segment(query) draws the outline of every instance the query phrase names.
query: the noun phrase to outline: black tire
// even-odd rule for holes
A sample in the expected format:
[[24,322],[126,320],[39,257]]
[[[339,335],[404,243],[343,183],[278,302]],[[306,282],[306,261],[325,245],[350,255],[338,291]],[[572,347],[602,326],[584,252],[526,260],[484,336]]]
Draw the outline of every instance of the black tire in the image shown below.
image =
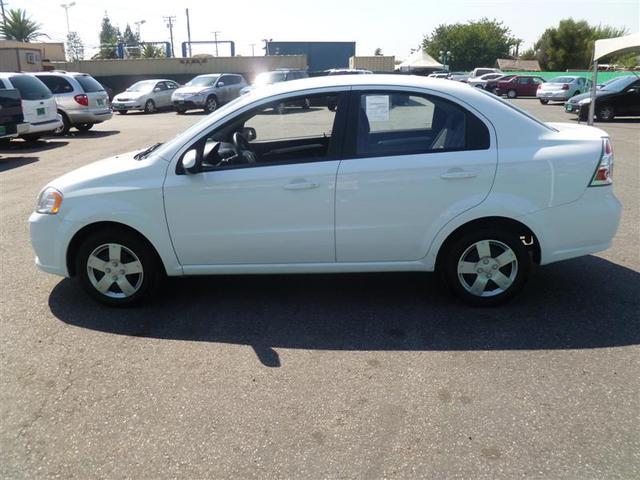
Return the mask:
[[55,135],[61,135],[59,136],[65,135],[68,133],[72,125],[71,125],[70,121],[65,113],[61,111],[58,111],[62,118],[63,124],[60,128],[56,129],[54,132]]
[[[531,261],[527,250],[518,235],[502,228],[493,229],[487,228],[462,234],[447,244],[438,265],[438,272],[455,295],[471,306],[491,307],[504,303],[518,293],[523,287],[529,275]],[[515,260],[502,266],[494,259],[507,250],[501,250],[506,246],[510,250],[512,259],[515,254]],[[490,257],[480,257],[480,252],[475,246],[478,242],[490,244]],[[485,282],[481,295],[473,293],[468,289],[476,284],[476,279]],[[459,261],[468,259],[460,265],[473,264],[471,273],[458,272]],[[496,283],[497,273],[502,274],[500,278],[509,280],[508,287],[503,289]]]
[[[156,253],[150,245],[139,235],[126,229],[112,228],[98,231],[88,236],[79,247],[75,256],[75,277],[85,292],[95,300],[106,305],[116,307],[130,306],[150,298],[156,293],[164,276],[164,270]],[[112,271],[103,271],[88,267],[89,257],[96,252],[101,255],[105,265]],[[104,247],[109,244],[117,244],[121,246],[120,261],[113,266],[109,256],[111,251],[108,247],[105,254]],[[102,293],[94,286],[93,281],[100,281],[103,277],[107,277],[112,274],[112,279],[119,278],[110,282],[106,293]],[[124,269],[136,256],[141,266],[142,273],[136,273],[126,274]],[[123,277],[135,291],[126,297],[117,295],[126,295],[119,285]]]
[[218,106],[218,102],[216,97],[212,95],[207,98],[205,102],[204,111],[208,114],[214,112],[217,108]]
[[77,130],[81,132],[85,132],[90,130],[94,125],[93,123],[85,123],[83,124],[78,124],[74,125]]
[[176,113],[179,115],[181,115],[185,114],[187,110],[185,109],[180,108],[176,108]]
[[154,101],[150,99],[145,103],[144,112],[144,113],[148,114],[155,113],[156,111],[156,106]]
[[129,112],[126,110],[118,110],[118,113],[121,115],[125,115]]
[[613,120],[615,117],[615,111],[612,105],[605,104],[597,107],[596,112],[596,116],[597,120],[605,122]]
[[21,137],[25,140],[25,141],[30,143],[35,142],[37,142],[42,136],[42,134],[28,134]]
[[516,90],[510,89],[512,90],[507,91],[507,97],[511,99],[513,99],[517,98],[517,94]]
[[540,103],[544,105],[547,105],[549,102],[549,100],[545,99],[539,99]]

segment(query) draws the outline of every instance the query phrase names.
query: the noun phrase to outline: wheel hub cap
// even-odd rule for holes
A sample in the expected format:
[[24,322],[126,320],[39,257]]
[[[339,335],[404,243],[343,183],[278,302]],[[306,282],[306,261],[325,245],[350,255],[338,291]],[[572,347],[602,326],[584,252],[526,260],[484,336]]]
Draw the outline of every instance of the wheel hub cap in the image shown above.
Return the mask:
[[87,274],[90,282],[101,294],[113,298],[126,298],[136,293],[142,285],[143,277],[143,270],[141,262],[135,253],[125,246],[114,243],[100,245],[90,254],[87,260]]
[[483,297],[494,296],[504,292],[511,287],[517,275],[518,269],[517,257],[511,248],[502,242],[495,240],[483,240],[473,244],[464,251],[458,262],[457,271],[460,284],[469,292],[474,295]]

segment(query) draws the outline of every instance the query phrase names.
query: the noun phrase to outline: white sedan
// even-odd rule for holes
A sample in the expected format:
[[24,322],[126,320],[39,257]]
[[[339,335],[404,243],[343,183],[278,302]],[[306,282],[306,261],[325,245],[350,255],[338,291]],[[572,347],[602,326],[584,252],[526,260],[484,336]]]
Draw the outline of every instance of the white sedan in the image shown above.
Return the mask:
[[[510,298],[523,287],[532,262],[543,265],[608,249],[619,225],[621,207],[612,188],[613,153],[609,137],[601,129],[573,124],[546,124],[487,92],[455,82],[411,76],[355,75],[296,80],[258,89],[229,103],[165,144],[93,163],[50,182],[41,192],[29,223],[37,265],[46,272],[74,278],[93,298],[110,305],[130,304],[150,296],[164,277],[194,275],[408,271],[437,272],[458,296],[473,305],[495,305]],[[277,105],[310,98],[312,109],[278,112]],[[337,105],[334,112],[324,106]]]

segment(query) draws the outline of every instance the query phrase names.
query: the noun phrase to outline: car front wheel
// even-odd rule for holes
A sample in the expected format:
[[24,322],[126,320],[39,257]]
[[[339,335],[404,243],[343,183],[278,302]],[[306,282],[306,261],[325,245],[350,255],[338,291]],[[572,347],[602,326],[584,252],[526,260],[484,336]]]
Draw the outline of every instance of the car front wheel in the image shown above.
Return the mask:
[[78,131],[85,132],[90,130],[94,125],[93,123],[85,123],[81,124],[76,124],[75,127]]
[[216,110],[218,105],[217,100],[214,96],[209,96],[211,97],[208,97],[205,104],[204,111],[207,113],[211,113]]
[[613,120],[615,116],[615,112],[613,108],[609,105],[604,105],[602,106],[601,106],[597,109],[596,116],[599,121],[609,121]]
[[550,102],[546,99],[539,99],[540,103],[544,105],[548,104]]
[[482,230],[477,232],[470,232],[462,235],[451,243],[446,251],[439,269],[449,287],[456,295],[467,303],[476,306],[493,306],[503,303],[521,290],[528,276],[530,268],[530,260],[528,252],[518,235],[505,231]]
[[507,93],[507,97],[513,99],[517,97],[517,92],[514,90],[509,90]]
[[153,113],[156,111],[156,106],[153,100],[147,100],[146,104],[145,102],[144,112],[148,114]]
[[94,299],[109,306],[124,306],[131,305],[151,296],[158,288],[163,275],[163,269],[157,256],[147,242],[134,233],[123,229],[111,229],[97,232],[88,237],[79,247],[75,260],[75,269],[77,278],[82,288]]

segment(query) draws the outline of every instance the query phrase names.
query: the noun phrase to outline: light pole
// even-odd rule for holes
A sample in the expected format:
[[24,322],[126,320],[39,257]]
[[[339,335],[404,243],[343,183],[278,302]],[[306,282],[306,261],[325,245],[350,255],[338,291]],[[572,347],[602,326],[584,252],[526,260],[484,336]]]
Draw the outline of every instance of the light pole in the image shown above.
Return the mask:
[[255,56],[255,43],[251,43],[250,45],[252,53],[252,56]]
[[142,19],[143,20],[135,21],[134,24],[136,25],[138,40],[141,40],[141,25],[145,24],[146,22],[146,20]]
[[439,52],[440,58],[439,57],[440,62],[444,65],[445,70],[449,71],[449,67],[448,63],[453,57],[451,51],[441,51]]
[[69,17],[68,10],[75,5],[75,1],[73,1],[69,3],[64,3],[60,5],[61,7],[65,9],[67,31],[68,35],[70,32],[69,21]]
[[218,33],[219,35],[220,31],[213,31],[215,42],[215,55],[217,58],[218,54]]

